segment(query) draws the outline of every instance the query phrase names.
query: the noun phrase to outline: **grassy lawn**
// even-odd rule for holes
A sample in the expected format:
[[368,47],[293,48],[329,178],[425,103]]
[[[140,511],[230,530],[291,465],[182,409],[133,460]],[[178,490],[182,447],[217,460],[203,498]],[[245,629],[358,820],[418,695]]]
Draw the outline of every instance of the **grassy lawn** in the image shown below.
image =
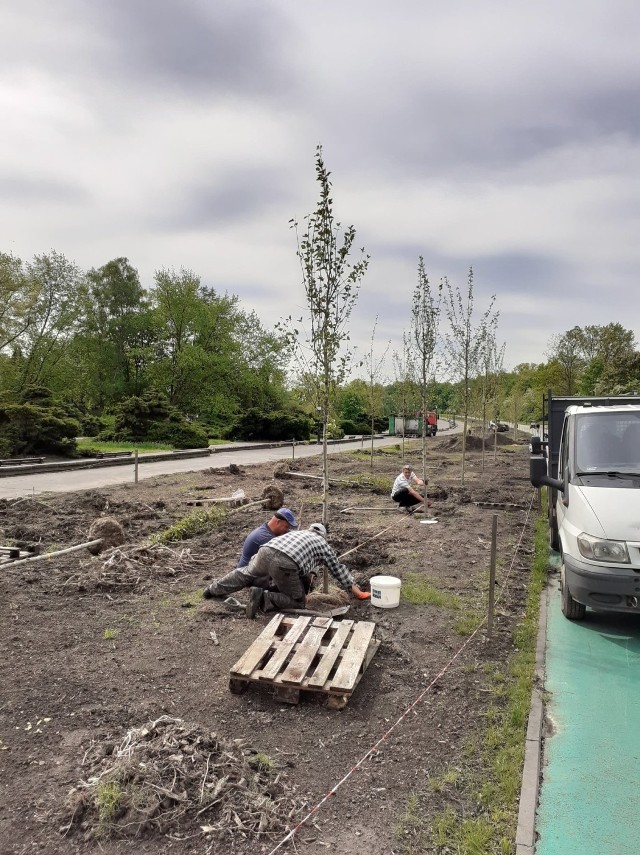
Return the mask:
[[[164,443],[145,442],[133,443],[124,443],[101,441],[96,438],[86,437],[77,438],[77,446],[79,450],[93,452],[104,452],[133,451],[137,448],[139,452],[147,452],[170,451],[174,450],[174,446]],[[228,444],[226,440],[214,439],[209,439],[209,446],[213,445]]]
[[77,448],[82,451],[101,452],[134,451],[137,446],[138,452],[168,451],[173,450],[173,446],[169,444],[155,443],[123,443],[102,441],[95,438],[79,438],[77,441]]

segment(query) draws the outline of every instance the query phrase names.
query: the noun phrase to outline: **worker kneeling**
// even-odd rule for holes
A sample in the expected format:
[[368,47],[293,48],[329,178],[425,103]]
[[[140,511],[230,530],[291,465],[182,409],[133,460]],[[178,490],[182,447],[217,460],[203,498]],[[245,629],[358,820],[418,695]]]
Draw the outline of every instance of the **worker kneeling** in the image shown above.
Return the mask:
[[251,587],[249,601],[246,611],[247,617],[254,618],[258,610],[275,611],[305,607],[305,579],[325,565],[340,587],[352,593],[359,599],[368,599],[371,595],[361,591],[347,567],[340,563],[336,554],[326,540],[326,528],[320,523],[312,523],[307,530],[290,532],[271,541],[268,545],[262,546],[251,560],[247,572],[257,580],[269,576],[275,589],[266,590],[262,587]]

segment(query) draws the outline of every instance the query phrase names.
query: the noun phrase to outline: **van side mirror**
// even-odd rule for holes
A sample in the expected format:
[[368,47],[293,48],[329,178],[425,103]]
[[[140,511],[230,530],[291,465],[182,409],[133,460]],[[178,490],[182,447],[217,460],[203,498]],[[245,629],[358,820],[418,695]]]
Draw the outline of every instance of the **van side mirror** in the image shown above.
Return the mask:
[[538,456],[530,456],[530,480],[534,487],[540,487],[544,485],[549,486],[561,492],[564,492],[564,481],[550,477],[547,473],[547,461],[544,457]]

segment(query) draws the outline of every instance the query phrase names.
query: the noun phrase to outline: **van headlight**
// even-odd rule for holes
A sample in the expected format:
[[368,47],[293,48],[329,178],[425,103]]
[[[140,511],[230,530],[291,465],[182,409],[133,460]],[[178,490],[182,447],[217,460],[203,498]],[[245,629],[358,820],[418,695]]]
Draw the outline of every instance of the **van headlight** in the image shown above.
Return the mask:
[[583,557],[596,561],[611,563],[630,563],[626,542],[603,539],[592,536],[583,532],[577,538],[578,547],[580,552]]

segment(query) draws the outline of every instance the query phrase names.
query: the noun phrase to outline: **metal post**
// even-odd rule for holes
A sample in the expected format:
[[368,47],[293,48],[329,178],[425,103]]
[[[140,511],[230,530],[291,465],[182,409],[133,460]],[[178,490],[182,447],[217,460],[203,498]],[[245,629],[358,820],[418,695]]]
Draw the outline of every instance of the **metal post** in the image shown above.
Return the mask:
[[492,635],[494,613],[495,593],[496,548],[497,546],[497,525],[498,515],[494,514],[492,520],[491,553],[490,559],[489,580],[488,612],[487,631],[487,637],[491,639]]
[[137,484],[138,482],[138,450],[136,447],[134,454],[134,483]]
[[292,460],[295,460],[295,438],[292,438]]

